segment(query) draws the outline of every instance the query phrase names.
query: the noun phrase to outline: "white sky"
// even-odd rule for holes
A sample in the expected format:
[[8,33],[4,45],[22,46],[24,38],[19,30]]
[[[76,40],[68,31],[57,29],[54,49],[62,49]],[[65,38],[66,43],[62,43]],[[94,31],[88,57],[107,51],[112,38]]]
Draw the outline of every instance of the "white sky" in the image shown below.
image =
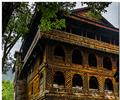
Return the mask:
[[[108,8],[106,8],[107,12],[102,14],[104,15],[103,16],[113,25],[118,28],[119,27],[118,24],[118,4],[119,3],[115,2],[111,4],[110,4]],[[18,52],[21,46],[21,41],[18,41],[14,47],[11,51],[11,54],[15,54],[13,53],[17,50]],[[75,9],[76,8],[82,8],[83,7],[80,2],[77,2]]]
[[107,12],[104,14],[103,15],[111,24],[118,28],[119,27],[118,22],[118,4],[119,3],[115,2],[113,3],[107,8]]

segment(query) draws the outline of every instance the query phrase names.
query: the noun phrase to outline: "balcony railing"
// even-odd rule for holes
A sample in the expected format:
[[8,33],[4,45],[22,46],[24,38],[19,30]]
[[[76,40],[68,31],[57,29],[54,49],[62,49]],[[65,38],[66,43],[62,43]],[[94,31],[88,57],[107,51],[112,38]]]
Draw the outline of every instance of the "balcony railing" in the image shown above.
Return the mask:
[[84,87],[75,86],[77,87],[72,87],[72,93],[76,95],[84,95],[83,88]]
[[95,97],[99,96],[100,94],[98,89],[89,89],[89,95],[91,95]]
[[105,98],[111,99],[115,99],[115,95],[114,95],[113,91],[109,90],[105,90],[104,94],[105,92]]
[[44,33],[40,33],[42,34],[42,37],[48,38],[50,39],[57,40],[59,41],[68,43],[77,45],[82,46],[89,48],[98,50],[111,53],[118,54],[119,54],[119,46],[118,46],[111,44],[96,40],[81,36],[73,34],[71,34],[69,33],[56,30],[55,30],[48,32]]
[[113,95],[113,91],[111,90],[105,90],[105,94],[109,95]]
[[[110,99],[119,100],[115,98],[119,98],[115,96],[113,92],[114,91],[105,90],[104,93],[100,94],[102,93],[100,93],[99,89],[89,89],[89,91],[88,92],[84,91],[83,87],[77,87],[79,86],[75,87],[72,87],[71,91],[69,91],[73,94],[70,94],[78,97],[83,96],[91,96],[95,98],[99,98],[102,97],[103,99],[103,95],[104,94],[104,98],[109,99]],[[46,90],[45,94],[46,93],[48,95],[54,94],[55,95],[59,94],[63,95],[67,95],[68,94],[68,90],[62,85],[59,85],[53,84],[53,88],[52,86],[50,90]]]
[[62,93],[66,92],[66,90],[64,86],[62,85],[53,84],[53,89],[52,87],[51,92]]

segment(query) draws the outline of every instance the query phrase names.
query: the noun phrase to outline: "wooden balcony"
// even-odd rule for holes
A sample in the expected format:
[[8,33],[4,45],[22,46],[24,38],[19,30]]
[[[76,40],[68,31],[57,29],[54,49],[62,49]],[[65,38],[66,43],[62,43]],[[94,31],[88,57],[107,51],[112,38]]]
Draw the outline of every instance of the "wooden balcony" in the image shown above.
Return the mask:
[[110,99],[115,99],[115,95],[114,95],[113,91],[107,90],[106,89],[104,93],[105,97],[105,98]]
[[62,94],[66,93],[66,90],[64,86],[62,85],[53,84],[53,86],[50,90],[51,93],[57,93],[55,94],[59,93],[63,93]]
[[[104,91],[104,95],[103,94],[101,95],[100,91],[97,89],[89,89],[89,92],[86,92],[82,89],[84,88],[78,87],[72,87],[71,93],[73,93],[70,95],[79,96],[77,97],[84,96],[91,96],[95,98],[103,97],[104,96],[104,98],[110,99],[114,99],[117,98],[112,91],[106,90]],[[64,95],[68,95],[67,89],[64,87],[59,86],[57,87],[53,87],[49,90],[47,91],[50,91],[46,93],[49,94],[53,94],[56,95],[58,94],[61,95],[59,94]]]
[[111,44],[96,40],[81,36],[70,33],[60,31],[56,30],[51,31],[42,33],[41,31],[42,37],[47,38],[54,40],[55,40],[68,43],[76,45],[85,47],[101,51],[115,54],[119,54],[119,46],[118,46]]
[[101,94],[100,93],[98,89],[89,89],[89,95],[96,97],[97,97]]
[[[114,93],[112,91],[108,90],[106,90],[101,94],[99,89],[88,89],[88,92],[85,91],[83,87],[77,87],[79,86],[75,87],[72,87],[71,92],[70,90],[71,93],[66,92],[69,90],[67,89],[62,85],[58,85],[54,84],[53,85],[50,90],[46,90],[44,91],[44,95],[41,96],[39,94],[39,98],[41,98],[45,95],[48,96],[52,97],[53,96],[59,97],[57,96],[67,97],[71,96],[72,98],[76,98],[74,97],[81,98],[91,98],[89,97],[94,98],[97,100],[98,97],[98,100],[105,100],[103,99],[108,100],[118,100],[118,97],[114,95]],[[75,99],[71,99],[73,100]]]
[[81,96],[79,95],[84,95],[83,87],[72,87],[72,94],[78,95]]

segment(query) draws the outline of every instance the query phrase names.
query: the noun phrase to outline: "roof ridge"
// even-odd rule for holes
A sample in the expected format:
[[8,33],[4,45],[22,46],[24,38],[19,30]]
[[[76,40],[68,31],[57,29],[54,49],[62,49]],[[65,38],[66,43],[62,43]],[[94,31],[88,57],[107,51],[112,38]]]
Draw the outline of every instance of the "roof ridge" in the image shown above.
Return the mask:
[[[118,29],[113,25],[105,18],[104,17],[101,13],[101,19],[96,18],[94,17],[90,17],[90,14],[89,16],[85,16],[87,15],[83,13],[85,12],[85,13],[91,9],[88,7],[82,7],[84,8],[80,8],[74,9],[72,10],[72,14],[73,16],[76,15],[78,16],[76,17],[80,16],[78,17],[82,17],[88,20],[95,21],[93,22],[98,23],[106,26],[111,28]],[[82,14],[79,13],[82,12]]]
[[86,10],[91,9],[88,7],[84,7],[82,8],[78,8],[71,10],[73,12]]

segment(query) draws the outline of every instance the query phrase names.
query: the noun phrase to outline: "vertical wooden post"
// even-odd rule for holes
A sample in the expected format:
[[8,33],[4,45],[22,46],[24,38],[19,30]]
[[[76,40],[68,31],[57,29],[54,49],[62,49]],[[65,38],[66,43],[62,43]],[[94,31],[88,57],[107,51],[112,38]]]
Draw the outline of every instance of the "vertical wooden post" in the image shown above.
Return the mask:
[[83,60],[83,64],[84,68],[88,68],[88,55],[87,51],[84,51]]
[[27,100],[27,84],[26,80],[17,80],[16,82],[15,89],[16,93],[15,98],[15,100]]
[[112,80],[113,85],[113,89],[115,96],[117,92],[117,86],[115,85],[117,85],[114,78]]
[[89,87],[89,78],[87,73],[85,73],[84,76],[83,85],[84,93],[87,93],[88,95]]
[[99,79],[99,87],[100,95],[104,95],[104,80],[103,76],[99,75],[100,76]]
[[70,48],[66,48],[67,51],[65,53],[66,57],[65,55],[65,61],[66,65],[71,65],[72,61],[72,53]]
[[116,58],[112,58],[111,60],[112,64],[112,70],[113,72],[117,70],[117,59]]
[[102,65],[103,61],[101,60],[103,60],[102,56],[98,55],[97,56],[97,65],[98,69],[102,69],[101,70],[103,69],[103,63]]
[[67,71],[65,75],[65,86],[66,90],[70,95],[72,91],[72,76],[71,71]]
[[45,88],[46,90],[50,90],[52,88],[53,84],[53,77],[54,77],[52,69],[51,70],[50,66],[45,66],[47,67],[46,70],[46,77],[45,81],[46,79],[46,84]]

